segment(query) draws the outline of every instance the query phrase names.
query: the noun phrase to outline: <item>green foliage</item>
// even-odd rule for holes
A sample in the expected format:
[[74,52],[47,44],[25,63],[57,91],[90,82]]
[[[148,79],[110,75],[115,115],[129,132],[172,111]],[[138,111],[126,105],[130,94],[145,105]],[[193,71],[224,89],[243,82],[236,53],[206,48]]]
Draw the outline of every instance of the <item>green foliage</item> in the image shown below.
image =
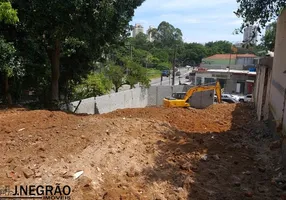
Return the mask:
[[10,2],[2,2],[4,1],[0,2],[0,21],[2,21],[6,24],[14,24],[20,21],[19,20],[19,19],[17,15],[17,11],[14,9],[12,7]]
[[266,50],[273,51],[274,51],[275,46],[276,30],[277,22],[274,22],[270,24],[270,28],[267,32],[266,30],[265,36],[263,36],[261,40],[262,42],[262,44]]
[[9,42],[8,42],[2,37],[0,37],[0,72],[4,73],[8,75],[8,77],[17,76],[23,76],[24,74],[21,63],[18,57],[17,58],[16,50],[13,44]]
[[149,41],[148,40],[148,36],[146,34],[139,32],[141,33],[137,34],[135,38],[131,38],[130,41],[131,45],[136,49],[140,49],[139,48],[143,50],[149,50],[149,49],[151,45]]
[[157,58],[159,62],[169,62],[170,59],[168,51],[170,51],[162,48],[155,48],[151,50],[152,55],[156,58]]
[[184,51],[178,56],[179,58],[179,63],[181,63],[181,65],[190,65],[199,64],[203,58],[204,58],[216,52],[214,51],[210,53],[210,52],[207,51],[213,47],[207,47],[201,44],[195,43],[184,44]]
[[107,67],[104,72],[108,78],[112,83],[113,84],[113,88],[117,93],[119,89],[119,88],[124,85],[125,81],[125,77],[124,68],[121,66],[117,65],[113,63],[109,63]]
[[161,22],[156,30],[154,30],[154,35],[155,41],[156,46],[163,48],[173,48],[177,45],[183,44],[182,43],[182,37],[183,35],[181,30],[175,27],[169,23],[165,21]]
[[92,69],[92,63],[101,60],[106,46],[111,44],[118,43],[123,39],[127,37],[129,28],[128,24],[134,14],[134,9],[141,5],[144,0],[139,0],[135,1],[129,0],[124,0],[115,1],[111,0],[95,1],[88,0],[86,1],[57,1],[53,0],[46,2],[39,0],[26,1],[18,0],[13,0],[13,7],[17,8],[19,18],[21,22],[15,29],[17,31],[21,29],[25,30],[25,34],[34,40],[34,42],[43,46],[46,50],[41,54],[46,54],[49,58],[50,76],[52,92],[50,96],[51,100],[57,100],[60,93],[58,83],[60,83],[60,89],[65,88],[62,84],[74,79],[78,79],[82,76],[84,76]]
[[246,26],[251,25],[258,25],[258,31],[260,32],[262,27],[263,28],[264,28],[266,24],[272,20],[276,20],[279,15],[286,5],[286,1],[284,0],[259,0],[254,1],[244,0],[236,0],[238,4],[239,2],[239,7],[235,12],[235,14],[239,17],[243,19],[243,23],[239,30],[242,32]]
[[112,82],[102,73],[92,73],[88,74],[87,78],[82,80],[81,84],[76,85],[74,88],[73,95],[73,99],[78,99],[76,100],[83,99],[91,97],[94,97],[106,94],[111,90],[112,86]]
[[142,86],[149,87],[150,85],[150,80],[148,77],[147,70],[138,63],[135,62],[128,59],[125,59],[125,65],[127,73],[126,80],[126,84],[130,85],[130,88],[134,88],[136,84],[140,83]]
[[158,78],[162,77],[161,76],[161,72],[162,74],[161,70],[150,68],[148,68],[147,71],[147,75],[149,79]]
[[218,41],[214,42],[209,42],[204,45],[209,49],[211,55],[213,52],[218,53],[232,53],[231,49],[232,43],[231,43],[228,41]]
[[157,64],[156,63],[155,69],[163,71],[161,70],[167,70],[171,69],[172,65],[171,63],[167,62],[161,62]]

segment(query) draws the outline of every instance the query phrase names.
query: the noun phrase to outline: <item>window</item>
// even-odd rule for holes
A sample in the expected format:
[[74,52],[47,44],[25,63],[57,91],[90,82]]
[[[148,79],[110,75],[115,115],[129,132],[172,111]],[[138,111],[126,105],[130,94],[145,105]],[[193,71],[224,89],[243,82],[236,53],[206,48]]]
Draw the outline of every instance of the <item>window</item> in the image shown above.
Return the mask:
[[212,83],[216,82],[215,81],[215,79],[213,78],[205,78],[205,84]]
[[201,85],[202,83],[202,77],[196,77],[196,85]]

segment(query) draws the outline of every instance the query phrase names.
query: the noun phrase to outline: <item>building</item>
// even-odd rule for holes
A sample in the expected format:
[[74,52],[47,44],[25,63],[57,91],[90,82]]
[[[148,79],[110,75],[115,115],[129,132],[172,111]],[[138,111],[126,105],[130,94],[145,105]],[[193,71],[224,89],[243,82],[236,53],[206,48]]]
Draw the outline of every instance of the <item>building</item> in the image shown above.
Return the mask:
[[193,75],[191,80],[193,85],[204,85],[216,82],[218,80],[223,88],[225,93],[246,95],[244,94],[253,94],[254,86],[256,78],[256,71],[255,64],[257,56],[253,54],[217,54],[209,57],[204,58],[199,68],[195,69],[192,73]]
[[248,94],[252,94],[254,87],[256,75],[256,72],[252,70],[234,70],[226,68],[227,69],[198,69],[195,73],[195,85],[205,85],[216,82],[218,80],[225,93],[236,94],[241,94],[243,95]]
[[256,60],[257,56],[253,54],[215,54],[215,55],[202,59],[201,67],[211,69],[225,69],[226,67],[230,67],[230,69],[244,70],[248,70],[249,68],[253,68],[255,63],[255,58]]
[[149,26],[149,28],[146,32],[146,33],[148,36],[148,41],[153,42],[154,40],[154,30],[155,30],[157,29],[152,26]]
[[258,33],[257,28],[256,26],[249,26],[244,29],[243,40],[244,43],[254,43],[254,45],[257,41],[257,37]]
[[142,25],[140,24],[135,24],[134,28],[133,29],[133,37],[135,37],[140,33],[144,33],[144,29]]
[[282,158],[282,162],[285,169],[286,163],[286,96],[286,59],[285,55],[286,47],[286,37],[285,39],[286,31],[286,9],[284,9],[278,18],[276,29],[276,33],[275,46],[274,54],[269,53],[268,58],[261,58],[257,65],[257,72],[258,72],[255,86],[254,99],[256,109],[257,113],[257,118],[260,120],[267,121],[273,137],[275,139],[280,140],[279,143],[281,147]]

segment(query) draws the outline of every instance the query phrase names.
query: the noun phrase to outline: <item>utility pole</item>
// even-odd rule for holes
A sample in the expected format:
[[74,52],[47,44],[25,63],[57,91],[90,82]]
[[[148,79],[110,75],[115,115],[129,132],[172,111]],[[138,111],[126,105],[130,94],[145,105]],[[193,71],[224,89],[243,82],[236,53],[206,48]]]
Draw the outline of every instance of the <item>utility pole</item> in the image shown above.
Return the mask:
[[174,56],[173,60],[174,58],[173,63],[173,67],[172,78],[173,76],[172,83],[173,87],[175,84],[175,66],[176,54],[177,46],[176,44],[174,51]]

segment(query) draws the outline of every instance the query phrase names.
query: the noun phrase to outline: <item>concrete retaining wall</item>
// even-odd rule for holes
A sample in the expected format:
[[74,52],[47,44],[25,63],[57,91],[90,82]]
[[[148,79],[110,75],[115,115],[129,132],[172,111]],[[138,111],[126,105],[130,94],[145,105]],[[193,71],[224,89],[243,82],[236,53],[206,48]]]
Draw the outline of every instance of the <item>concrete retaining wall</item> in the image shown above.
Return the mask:
[[[137,88],[129,90],[120,92],[97,97],[94,97],[82,100],[77,110],[76,109],[76,113],[97,114],[101,114],[111,112],[118,109],[129,108],[135,108],[146,107],[148,103],[148,89],[142,88]],[[73,113],[80,101],[71,102],[70,109]]]
[[96,107],[98,111],[94,113],[98,114],[107,113],[118,109],[131,108],[137,108],[146,107],[148,103],[148,89],[144,88],[137,88],[125,91],[124,91],[117,93],[113,93],[111,94],[98,97],[95,98]]
[[[131,108],[142,108],[148,106],[162,106],[164,98],[170,96],[175,92],[186,92],[191,86],[177,85],[175,86],[152,86],[148,89],[144,88],[137,88],[107,95],[85,99],[81,101],[72,102],[70,105],[70,111],[74,112],[77,106],[78,106],[76,113],[97,114],[101,114],[110,112],[114,111],[118,109]],[[213,103],[213,91],[208,91],[202,92],[195,93],[189,101],[192,107],[197,108],[203,108],[207,107]]]

